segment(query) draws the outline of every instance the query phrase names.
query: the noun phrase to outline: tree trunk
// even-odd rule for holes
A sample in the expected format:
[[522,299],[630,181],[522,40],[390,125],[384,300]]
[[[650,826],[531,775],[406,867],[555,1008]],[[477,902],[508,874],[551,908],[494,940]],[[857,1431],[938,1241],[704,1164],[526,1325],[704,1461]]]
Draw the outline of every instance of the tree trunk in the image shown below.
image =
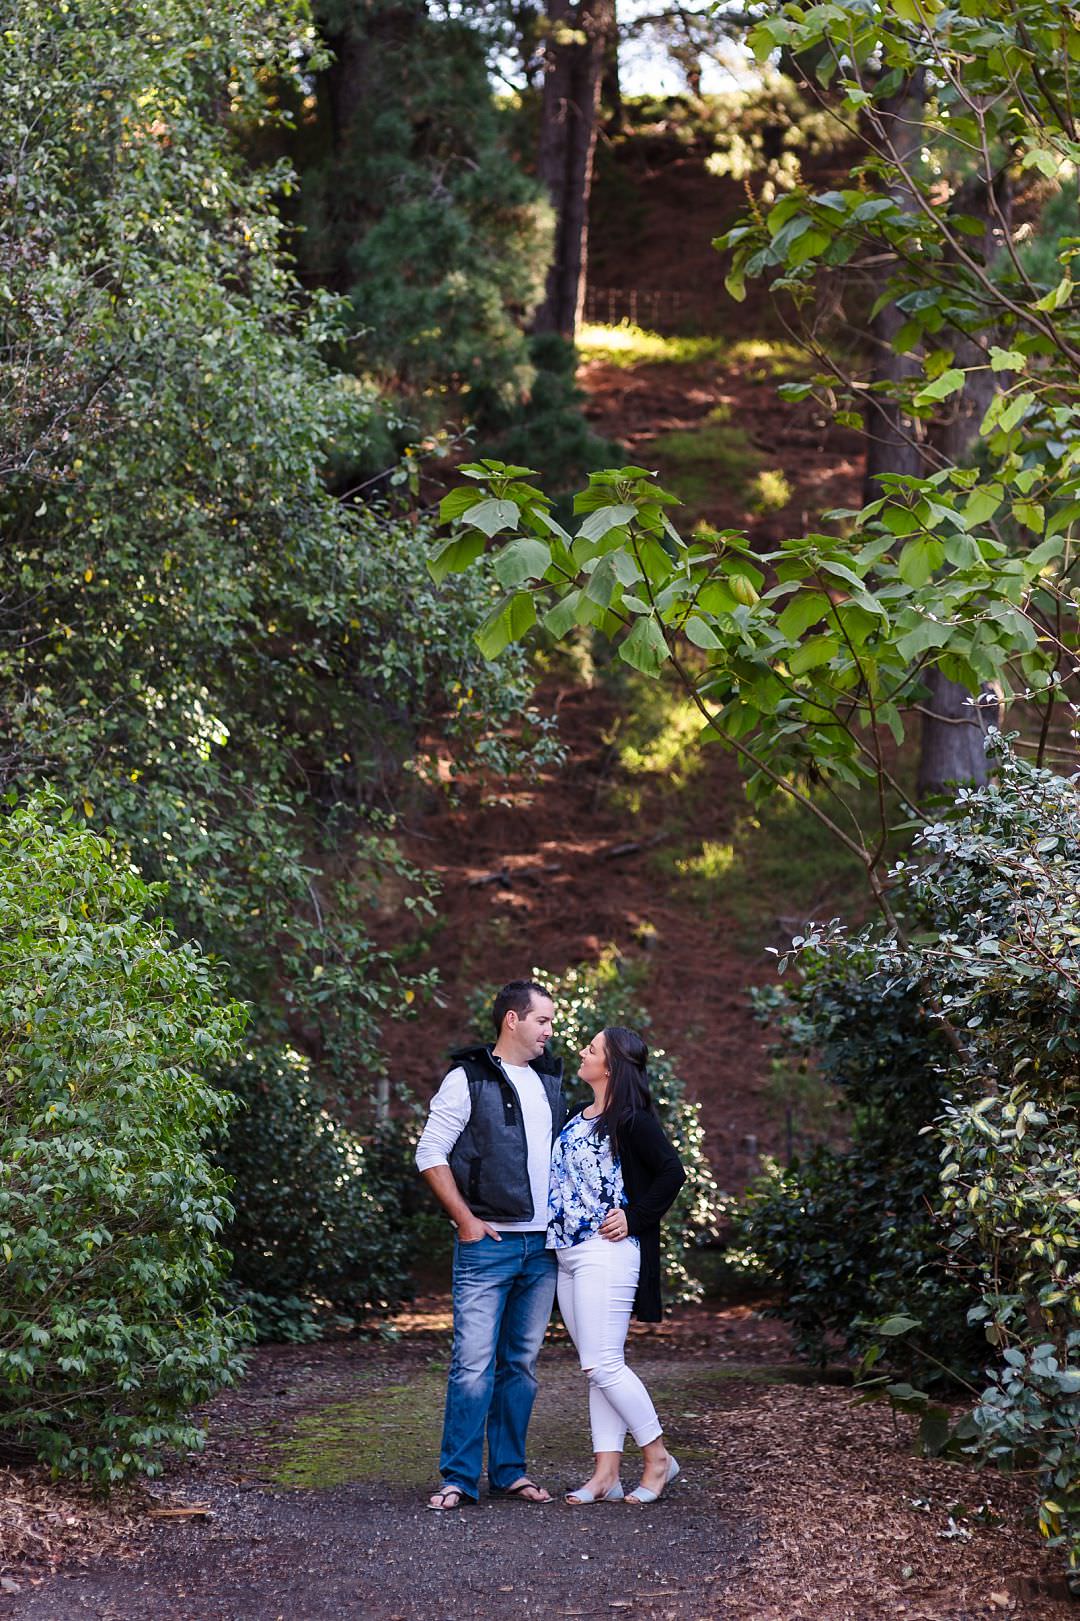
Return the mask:
[[609,29],[605,45],[600,98],[605,130],[613,134],[625,128],[625,113],[622,94],[619,49],[620,41],[612,3]]
[[333,58],[319,79],[319,91],[328,130],[330,161],[342,170],[329,192],[333,227],[323,235],[319,267],[320,279],[338,291],[345,291],[353,281],[348,259],[356,236],[370,220],[370,200],[358,195],[348,175],[349,151],[355,128],[380,92],[378,67],[380,51],[388,45],[406,42],[425,14],[420,0],[398,0],[398,4],[374,8],[357,4],[351,14],[335,9],[335,27],[331,29],[322,13],[324,36]]
[[[989,779],[983,740],[988,726],[1000,719],[990,689],[983,689],[978,707],[973,706],[969,692],[934,669],[925,677],[930,695],[922,720],[918,788],[920,795],[938,793],[957,783],[981,786]],[[986,368],[983,348],[962,332],[949,332],[957,367],[980,366],[980,370],[968,374],[964,390],[952,398],[950,413],[934,426],[933,443],[948,465],[960,466],[968,460],[981,422],[999,383],[996,375]],[[1011,200],[1008,177],[1002,174],[992,199],[984,179],[968,182],[956,199],[955,211],[983,219],[982,257],[988,268],[1003,249],[1001,218],[1009,229]],[[983,347],[992,335],[982,333]]]
[[555,254],[548,276],[545,297],[532,324],[537,332],[558,332],[572,341],[583,313],[587,259],[588,213],[602,81],[609,41],[614,33],[614,0],[549,0],[549,24],[537,172],[549,195],[556,215]]
[[[916,421],[905,415],[896,401],[890,397],[890,386],[918,374],[918,362],[894,350],[893,342],[906,318],[893,302],[885,305],[870,324],[874,350],[871,389],[867,396],[866,427],[868,437],[864,497],[867,504],[883,494],[878,478],[883,472],[918,476],[924,469]],[[880,116],[883,130],[898,160],[908,169],[918,163],[922,145],[925,89],[923,75],[920,71],[881,104]],[[899,182],[889,192],[900,207],[914,211],[914,201],[908,185]],[[889,264],[884,264],[877,274],[876,296],[883,294],[889,282]],[[877,393],[875,385],[882,385],[885,392]]]

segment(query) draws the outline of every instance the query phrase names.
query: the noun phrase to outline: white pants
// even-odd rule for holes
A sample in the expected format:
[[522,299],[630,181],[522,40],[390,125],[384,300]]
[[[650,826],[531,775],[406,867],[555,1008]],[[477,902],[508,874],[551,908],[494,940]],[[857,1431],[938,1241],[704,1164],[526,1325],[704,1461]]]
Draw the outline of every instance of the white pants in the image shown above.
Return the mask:
[[588,1379],[593,1452],[622,1452],[628,1429],[640,1447],[656,1439],[663,1430],[644,1384],[625,1364],[624,1350],[640,1267],[640,1248],[626,1239],[614,1242],[596,1236],[572,1247],[556,1251],[558,1263],[557,1294],[559,1307]]

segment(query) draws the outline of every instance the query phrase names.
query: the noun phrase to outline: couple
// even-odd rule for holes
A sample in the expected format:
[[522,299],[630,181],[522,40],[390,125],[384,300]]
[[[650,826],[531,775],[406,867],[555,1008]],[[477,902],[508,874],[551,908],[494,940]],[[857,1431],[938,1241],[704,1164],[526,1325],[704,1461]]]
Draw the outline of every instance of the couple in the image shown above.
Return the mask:
[[619,1474],[627,1430],[643,1450],[643,1481],[624,1501],[653,1503],[678,1474],[648,1392],[623,1359],[631,1311],[646,1322],[661,1319],[659,1224],[686,1176],[652,1109],[646,1074],[647,1047],[635,1032],[618,1026],[604,1029],[581,1051],[579,1075],[592,1092],[592,1102],[568,1121],[562,1086],[562,1064],[547,1053],[555,1009],[546,989],[533,981],[516,980],[503,987],[493,1003],[494,1045],[461,1051],[434,1098],[416,1153],[416,1165],[457,1228],[453,1266],[453,1342],[440,1464],[442,1483],[427,1506],[444,1511],[477,1502],[486,1430],[489,1494],[544,1504],[552,1498],[525,1473],[526,1434],[536,1391],[535,1366],[555,1296],[587,1377],[595,1471],[565,1499],[575,1506],[624,1499]]

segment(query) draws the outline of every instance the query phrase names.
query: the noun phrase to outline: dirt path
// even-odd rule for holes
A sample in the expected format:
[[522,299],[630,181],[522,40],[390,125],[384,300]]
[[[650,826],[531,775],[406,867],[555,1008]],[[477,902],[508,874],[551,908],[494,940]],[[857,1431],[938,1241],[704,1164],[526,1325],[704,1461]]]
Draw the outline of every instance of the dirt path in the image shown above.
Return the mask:
[[[184,1500],[208,1505],[208,1519],[164,1523],[147,1534],[141,1558],[104,1560],[88,1571],[53,1577],[2,1614],[53,1621],[92,1617],[115,1621],[266,1621],[270,1618],[363,1618],[369,1621],[467,1621],[528,1616],[712,1617],[723,1613],[722,1594],[734,1568],[753,1553],[753,1521],[719,1512],[715,1500],[720,1465],[701,1424],[717,1374],[693,1354],[665,1355],[662,1340],[636,1362],[668,1420],[670,1440],[687,1477],[668,1501],[641,1512],[615,1505],[576,1511],[559,1501],[541,1509],[484,1499],[478,1508],[437,1516],[422,1506],[433,1477],[445,1376],[445,1343],[278,1349],[262,1354],[245,1389],[214,1404],[210,1451],[171,1483]],[[531,1469],[555,1491],[580,1478],[587,1463],[583,1379],[568,1346],[547,1350],[532,1431]],[[633,1464],[627,1459],[626,1484],[633,1484]]]
[[[883,1407],[854,1406],[850,1389],[792,1364],[785,1331],[746,1305],[681,1309],[659,1329],[634,1329],[629,1359],[648,1381],[685,1476],[668,1501],[643,1511],[616,1505],[575,1510],[558,1501],[541,1509],[483,1499],[479,1507],[439,1516],[423,1508],[437,1449],[448,1346],[448,1302],[432,1297],[395,1320],[396,1339],[260,1349],[243,1384],[210,1404],[207,1451],[175,1467],[157,1490],[163,1502],[206,1511],[203,1517],[144,1521],[124,1551],[51,1576],[20,1567],[17,1596],[0,1592],[0,1616],[38,1621],[511,1621],[519,1618],[619,1617],[640,1621],[986,1621],[1010,1614],[1031,1621],[1066,1621],[1078,1612],[1060,1597],[1060,1579],[1026,1519],[1027,1483],[913,1455],[910,1436]],[[583,1381],[565,1337],[554,1337],[544,1351],[529,1467],[554,1490],[581,1479],[587,1462]],[[634,1458],[628,1454],[623,1480],[635,1479]]]

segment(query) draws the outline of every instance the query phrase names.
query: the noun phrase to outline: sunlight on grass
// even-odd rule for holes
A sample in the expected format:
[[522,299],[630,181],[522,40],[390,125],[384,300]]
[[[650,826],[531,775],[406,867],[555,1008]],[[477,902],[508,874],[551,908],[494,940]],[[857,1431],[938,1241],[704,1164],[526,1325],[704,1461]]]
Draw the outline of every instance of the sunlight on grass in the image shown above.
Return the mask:
[[697,748],[697,740],[704,724],[699,711],[687,700],[682,700],[662,686],[657,685],[656,696],[668,697],[669,703],[662,706],[662,715],[649,717],[655,722],[647,739],[626,741],[619,749],[619,758],[622,768],[632,776],[651,775],[663,776],[675,784],[681,783],[701,765],[701,755]]
[[764,515],[782,510],[791,501],[794,492],[791,485],[782,470],[764,469],[758,473],[751,483],[749,491],[749,509],[756,514]]
[[760,957],[766,945],[778,944],[812,918],[865,916],[868,902],[865,878],[860,864],[817,822],[789,798],[777,796],[753,811],[736,805],[728,839],[705,839],[690,846],[658,852],[654,862],[672,883],[690,895],[705,911],[731,919],[734,945],[748,956]]
[[731,870],[736,860],[734,844],[705,840],[696,856],[675,860],[675,868],[681,875],[701,878],[711,882],[723,877]]
[[727,359],[731,348],[726,340],[718,336],[694,335],[665,335],[645,329],[626,321],[615,324],[587,323],[580,328],[577,339],[577,347],[582,361],[599,360],[628,368],[641,365],[688,363]]
[[626,368],[656,364],[693,364],[713,361],[739,368],[750,368],[759,376],[789,377],[806,371],[810,363],[807,356],[790,342],[757,338],[740,340],[734,343],[720,335],[661,334],[624,320],[616,324],[586,323],[578,330],[577,347],[581,361],[600,360]]
[[[756,964],[766,965],[765,947],[783,944],[808,921],[840,916],[856,924],[871,916],[872,904],[862,866],[821,823],[788,795],[779,793],[756,807],[748,805],[737,769],[717,779],[717,746],[701,742],[702,718],[672,674],[656,681],[625,670],[613,675],[619,686],[621,721],[606,741],[614,747],[619,766],[611,795],[622,813],[657,826],[665,838],[649,859],[660,893],[682,898],[729,931],[732,949]],[[844,796],[857,820],[871,834],[876,824],[876,794],[869,783],[860,792]],[[802,778],[796,786],[837,813],[836,801]],[[690,664],[703,655],[687,652]]]
[[807,372],[811,366],[810,357],[794,344],[782,341],[754,338],[742,340],[732,345],[728,353],[728,358],[733,365],[754,367],[760,375],[787,377]]

